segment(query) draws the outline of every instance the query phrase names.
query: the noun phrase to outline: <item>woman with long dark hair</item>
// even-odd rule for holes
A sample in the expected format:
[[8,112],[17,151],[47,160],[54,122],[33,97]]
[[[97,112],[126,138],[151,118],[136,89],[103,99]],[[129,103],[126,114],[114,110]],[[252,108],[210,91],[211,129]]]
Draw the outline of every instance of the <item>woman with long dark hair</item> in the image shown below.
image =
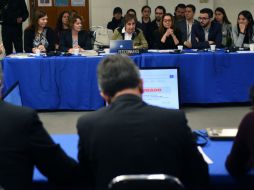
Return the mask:
[[229,21],[225,11],[224,8],[220,7],[217,7],[214,12],[215,12],[215,16],[214,21],[220,23],[222,26],[222,45],[225,47],[230,47],[232,44],[232,26],[230,21]]
[[237,25],[233,28],[232,32],[234,44],[234,46],[239,47],[248,47],[250,43],[252,43],[254,42],[253,23],[253,17],[251,13],[249,11],[245,10],[243,11],[241,11],[238,15]]
[[69,11],[62,11],[57,20],[56,27],[55,26],[56,42],[56,49],[60,48],[59,47],[59,42],[61,34],[69,29],[69,18],[70,14]]
[[172,14],[168,13],[167,13],[162,17],[161,22],[159,28],[159,29],[154,32],[154,37],[153,48],[158,49],[176,49],[179,44],[181,40],[180,30],[179,32],[177,29],[174,25],[174,18]]
[[30,52],[36,53],[39,49],[39,52],[46,52],[55,50],[55,35],[54,31],[50,28],[46,26],[48,21],[48,17],[46,12],[43,10],[36,10],[34,14],[34,16],[30,25],[25,29],[24,36],[24,46],[25,52],[27,52],[32,53]]

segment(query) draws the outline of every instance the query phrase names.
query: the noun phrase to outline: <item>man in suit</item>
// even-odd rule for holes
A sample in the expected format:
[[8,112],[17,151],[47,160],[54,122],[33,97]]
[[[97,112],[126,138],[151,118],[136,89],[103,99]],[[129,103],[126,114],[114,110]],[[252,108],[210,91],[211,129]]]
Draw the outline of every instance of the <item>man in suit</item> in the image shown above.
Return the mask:
[[198,151],[190,129],[187,125],[187,121],[183,112],[161,108],[149,105],[142,101],[143,85],[138,68],[135,65],[128,57],[124,57],[120,55],[113,55],[107,57],[99,64],[97,73],[98,81],[102,96],[109,105],[109,106],[81,117],[78,121],[77,127],[79,136],[80,137],[78,158],[80,162],[81,168],[87,178],[93,184],[93,189],[100,190],[106,190],[107,186],[111,179],[119,175],[128,174],[148,174],[163,173],[176,176],[183,182],[187,189],[204,189],[208,180],[208,168],[201,155]]
[[22,23],[27,19],[29,14],[27,8],[25,1],[26,0],[4,0],[5,3],[2,4],[1,13],[2,11],[2,37],[3,43],[5,50],[6,55],[11,54],[13,51],[13,43],[16,52],[23,52],[23,40]]
[[221,47],[222,39],[222,28],[221,24],[214,22],[212,22],[213,15],[213,11],[212,10],[208,8],[205,8],[201,10],[200,9],[199,24],[194,24],[192,28],[191,39],[192,44],[192,48],[196,48],[201,49],[208,48],[213,44],[217,46],[215,47]]
[[191,32],[193,24],[197,24],[198,22],[198,21],[194,19],[194,17],[196,9],[194,5],[190,4],[188,5],[186,5],[185,14],[185,19],[181,20],[180,21],[176,23],[176,27],[180,30],[181,34],[181,37],[182,41],[180,43],[184,45],[186,48],[190,48],[192,47],[191,42]]
[[[32,179],[34,167],[35,166],[39,169],[41,173],[48,177],[49,180],[58,184],[66,184],[66,182],[71,182],[75,183],[79,178],[78,166],[77,162],[72,159],[65,154],[58,144],[55,144],[44,128],[35,111],[31,109],[23,107],[18,107],[5,102],[1,100],[1,93],[0,95],[0,185],[6,190],[28,190],[32,188]],[[2,85],[2,72],[0,72],[0,88]]]

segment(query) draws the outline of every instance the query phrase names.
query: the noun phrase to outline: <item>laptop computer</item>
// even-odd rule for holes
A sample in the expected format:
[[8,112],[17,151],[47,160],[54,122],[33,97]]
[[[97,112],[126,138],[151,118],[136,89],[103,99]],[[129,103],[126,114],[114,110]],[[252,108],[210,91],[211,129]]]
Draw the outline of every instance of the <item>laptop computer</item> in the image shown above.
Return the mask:
[[116,52],[120,49],[126,50],[124,49],[133,49],[133,41],[131,40],[110,40],[110,53],[118,53]]
[[151,67],[149,68],[141,68],[140,70],[141,78],[143,79],[144,87],[144,92],[142,96],[143,100],[147,103],[153,105],[165,108],[174,109],[179,109],[180,107],[179,92],[179,72],[178,68],[174,67],[170,67],[156,68]]
[[23,105],[20,92],[19,83],[18,81],[14,83],[6,92],[2,97],[2,100],[9,103],[19,106],[22,106]]

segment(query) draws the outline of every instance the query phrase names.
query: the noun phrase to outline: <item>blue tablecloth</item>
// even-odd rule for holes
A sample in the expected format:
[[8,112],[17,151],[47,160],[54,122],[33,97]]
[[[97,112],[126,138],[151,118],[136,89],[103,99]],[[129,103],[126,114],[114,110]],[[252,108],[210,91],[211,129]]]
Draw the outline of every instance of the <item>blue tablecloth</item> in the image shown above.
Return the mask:
[[[230,151],[232,145],[232,141],[208,141],[208,143],[203,149],[206,154],[213,160],[213,164],[209,164],[209,172],[210,176],[211,186],[212,187],[216,189],[225,189],[223,190],[230,189],[234,189],[235,186],[236,188],[236,183],[231,176],[227,172],[224,164],[225,164],[226,157]],[[77,155],[78,151],[77,147],[78,141],[78,136],[75,134],[72,134],[68,135],[52,135],[53,138],[55,142],[59,143],[64,150],[65,150],[68,155],[76,159],[77,159]],[[45,177],[36,169],[34,173],[33,181],[36,183],[47,183],[47,181]]]
[[254,53],[241,54],[239,53],[209,52],[205,53],[197,53],[175,54],[143,54],[140,66],[143,67],[167,67],[172,66],[180,68],[180,85],[181,103],[216,103],[239,102],[245,102],[249,101],[248,96],[250,87],[254,84]]
[[[20,81],[21,94],[24,105],[37,109],[50,109],[95,110],[105,105],[99,94],[96,76],[96,68],[102,57],[78,57],[72,56],[68,57],[29,58],[25,59],[5,58],[2,64],[5,77],[5,88],[8,88],[18,80]],[[254,83],[254,53],[249,53],[245,54],[216,52],[216,53],[209,52],[205,53],[165,54],[152,53],[133,56],[131,57],[139,67],[158,67],[175,66],[180,68],[180,85],[181,103],[214,103],[237,102],[248,102],[248,90]]]

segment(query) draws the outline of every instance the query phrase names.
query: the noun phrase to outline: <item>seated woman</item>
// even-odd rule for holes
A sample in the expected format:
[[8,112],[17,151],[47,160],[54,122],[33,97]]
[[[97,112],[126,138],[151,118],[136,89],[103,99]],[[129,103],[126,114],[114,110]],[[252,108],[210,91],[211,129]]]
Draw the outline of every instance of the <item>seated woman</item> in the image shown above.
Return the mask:
[[232,32],[233,38],[234,46],[239,47],[248,47],[250,43],[252,43],[254,42],[253,23],[254,25],[253,20],[252,14],[249,11],[246,10],[242,11],[238,14],[238,16],[237,25],[233,28]]
[[68,11],[63,11],[59,16],[57,20],[55,31],[56,37],[56,49],[59,49],[59,43],[61,34],[69,29],[69,17],[70,15]]
[[62,34],[60,40],[60,51],[72,53],[74,52],[74,49],[79,49],[79,51],[90,50],[92,49],[91,39],[89,33],[83,30],[82,29],[82,17],[76,14],[70,18],[70,22],[69,23],[70,29]]
[[133,40],[133,48],[136,49],[142,49],[142,48],[146,49],[148,48],[148,44],[141,29],[137,28],[136,27],[137,20],[135,15],[130,14],[126,14],[124,18],[124,27],[120,27],[116,28],[112,37],[112,40]]
[[[252,111],[246,114],[242,120],[238,129],[237,135],[236,135],[233,146],[230,153],[227,158],[226,163],[226,167],[229,173],[233,176],[238,178],[239,179],[242,177],[247,177],[246,174],[252,169],[254,169],[254,116],[254,110],[252,110]],[[250,97],[253,105],[254,105],[254,85],[251,89],[250,93]]]
[[29,27],[25,29],[24,34],[24,46],[25,52],[31,53],[31,52],[35,53],[39,50],[41,52],[55,51],[55,35],[54,31],[50,28],[46,26],[48,21],[48,17],[46,12],[43,10],[36,10],[32,21]]
[[222,26],[222,45],[225,47],[230,47],[232,44],[232,26],[230,21],[229,21],[225,11],[222,7],[219,7],[215,9],[215,17],[214,21],[220,23]]
[[178,29],[174,27],[174,18],[172,14],[168,13],[167,13],[162,17],[159,29],[154,32],[154,35],[153,48],[158,49],[176,49],[179,44],[181,40],[180,30],[179,32]]

